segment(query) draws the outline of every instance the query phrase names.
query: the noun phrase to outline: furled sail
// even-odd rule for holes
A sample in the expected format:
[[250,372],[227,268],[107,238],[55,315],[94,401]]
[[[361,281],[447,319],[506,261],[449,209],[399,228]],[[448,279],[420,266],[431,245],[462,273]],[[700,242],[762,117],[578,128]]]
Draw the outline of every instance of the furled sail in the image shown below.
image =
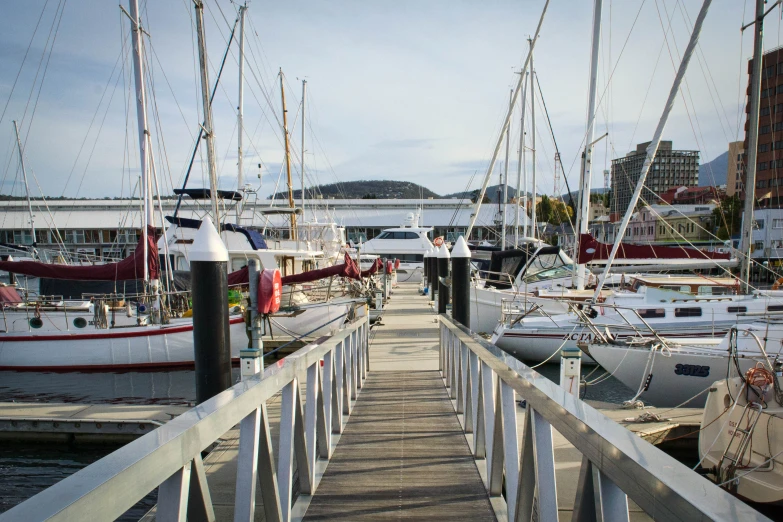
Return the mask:
[[[684,259],[707,260],[727,260],[731,258],[729,253],[710,252],[693,248],[683,247],[636,245],[621,243],[617,253],[616,259],[648,259],[652,261],[659,259]],[[589,234],[581,234],[579,244],[578,263],[584,264],[608,259],[613,245],[599,242]]]
[[[118,281],[144,279],[144,240],[143,236],[139,239],[134,254],[118,262],[95,265],[71,265],[53,264],[30,261],[0,261],[0,270],[24,275],[43,278],[88,281]],[[156,279],[160,278],[160,263],[158,254],[156,233],[154,227],[148,227],[147,242],[149,279]]]

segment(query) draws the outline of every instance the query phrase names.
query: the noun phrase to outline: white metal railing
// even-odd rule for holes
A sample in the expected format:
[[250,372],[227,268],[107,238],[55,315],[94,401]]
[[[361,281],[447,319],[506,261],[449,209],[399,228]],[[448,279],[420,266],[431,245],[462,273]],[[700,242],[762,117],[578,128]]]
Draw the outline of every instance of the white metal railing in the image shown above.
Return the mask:
[[[573,520],[629,520],[628,497],[655,520],[769,520],[764,516],[550,381],[505,352],[479,338],[447,316],[440,315],[440,369],[474,456],[480,469],[486,469],[485,486],[499,515],[512,521],[530,521],[535,510],[538,520],[558,521],[558,508],[553,437],[553,427],[583,455],[573,510]],[[521,451],[518,444],[516,397],[527,401]]]
[[[367,314],[333,336],[320,339],[269,367],[261,375],[241,382],[2,514],[0,521],[79,520],[114,520],[158,487],[156,520],[161,521],[214,521],[215,517],[201,453],[236,425],[240,425],[234,516],[235,521],[254,521],[256,487],[260,485],[266,521],[282,521],[301,518],[314,493],[369,370],[369,322]],[[278,454],[274,458],[266,402],[281,392],[281,405]],[[293,503],[294,462],[298,468],[300,493]],[[306,399],[302,405],[300,385],[303,376],[306,380]]]

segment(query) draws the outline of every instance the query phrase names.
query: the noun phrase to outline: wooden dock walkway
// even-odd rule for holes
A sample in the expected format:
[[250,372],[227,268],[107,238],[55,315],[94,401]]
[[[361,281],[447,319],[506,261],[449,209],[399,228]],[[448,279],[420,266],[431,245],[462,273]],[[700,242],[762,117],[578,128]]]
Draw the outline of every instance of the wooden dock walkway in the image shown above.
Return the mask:
[[371,370],[358,398],[339,443],[307,511],[306,520],[359,520],[410,519],[495,520],[495,515],[481,477],[438,370],[438,326],[427,297],[418,296],[414,285],[406,285],[397,289],[387,308],[382,325],[375,328],[370,347]]

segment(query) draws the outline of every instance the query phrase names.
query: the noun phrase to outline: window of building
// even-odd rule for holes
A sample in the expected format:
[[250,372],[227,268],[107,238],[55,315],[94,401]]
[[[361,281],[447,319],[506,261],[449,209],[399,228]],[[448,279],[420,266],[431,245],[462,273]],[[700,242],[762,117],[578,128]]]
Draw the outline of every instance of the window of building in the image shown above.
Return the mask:
[[783,72],[783,62],[777,64],[777,74],[782,74]]
[[773,228],[778,229],[783,229],[783,219],[773,219]]
[[758,165],[758,170],[767,170],[768,166],[768,163],[766,162],[760,162]]
[[762,75],[763,79],[767,79],[775,76],[776,72],[776,68],[774,65],[763,69]]
[[762,89],[761,94],[761,99],[769,97],[773,91],[773,88],[768,88],[766,89]]
[[756,187],[759,188],[766,188],[767,186],[767,180],[759,180],[758,182],[757,180]]
[[764,245],[763,241],[755,241],[754,244],[754,250],[758,250],[759,251],[763,250],[764,246]]
[[30,245],[33,243],[32,236],[31,232],[27,230],[14,230],[13,233],[13,243],[20,245]]
[[766,134],[770,133],[770,125],[765,125],[760,127],[760,134]]
[[760,144],[758,148],[758,150],[760,153],[769,151],[769,143],[764,143],[766,144]]
[[779,85],[778,85],[775,92],[777,93],[775,94],[783,94],[783,84]]
[[760,110],[760,116],[766,116],[770,115],[770,107],[768,106],[766,107],[762,107]]

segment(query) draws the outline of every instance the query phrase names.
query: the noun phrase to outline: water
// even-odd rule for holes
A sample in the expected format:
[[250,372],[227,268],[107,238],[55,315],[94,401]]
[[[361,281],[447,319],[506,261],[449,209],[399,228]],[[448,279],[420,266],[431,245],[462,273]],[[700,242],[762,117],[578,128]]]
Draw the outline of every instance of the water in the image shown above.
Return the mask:
[[[22,402],[104,404],[136,404],[191,405],[196,400],[194,370],[179,371],[86,373],[80,372],[0,372],[0,402]],[[117,449],[119,446],[70,446],[66,444],[2,444],[0,448],[0,514]],[[118,520],[137,520],[156,503],[157,492],[153,491]],[[233,374],[235,381],[239,379],[238,367]]]

